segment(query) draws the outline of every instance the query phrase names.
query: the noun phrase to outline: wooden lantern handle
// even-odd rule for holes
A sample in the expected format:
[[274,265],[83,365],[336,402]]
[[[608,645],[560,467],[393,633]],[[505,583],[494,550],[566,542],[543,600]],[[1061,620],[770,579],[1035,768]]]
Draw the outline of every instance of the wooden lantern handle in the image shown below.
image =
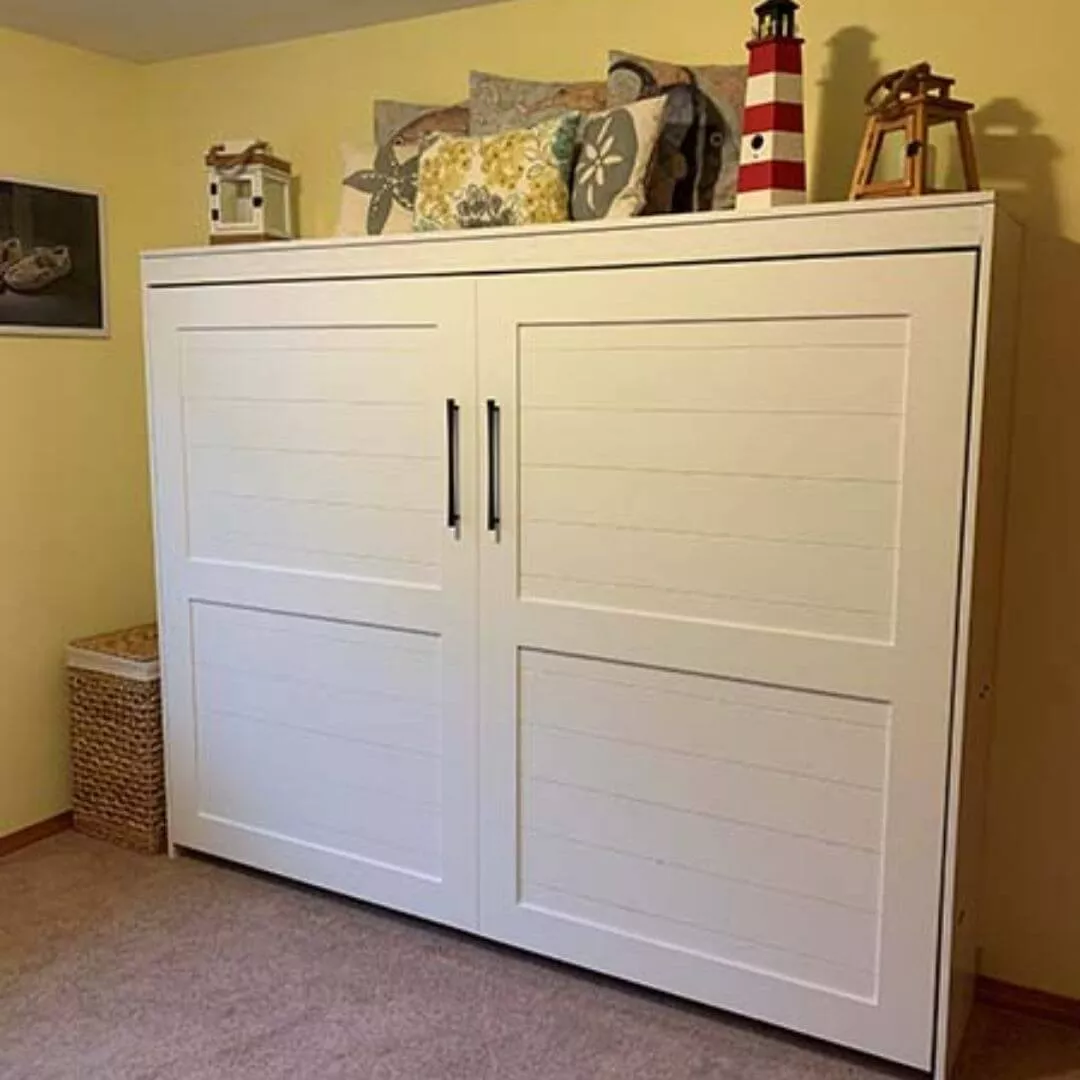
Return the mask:
[[262,139],[252,143],[244,150],[238,154],[226,154],[224,144],[216,144],[210,148],[206,160],[208,165],[218,169],[227,177],[234,176],[245,170],[257,154],[270,151],[270,144]]
[[887,115],[899,105],[903,94],[917,89],[921,81],[932,73],[931,64],[922,61],[905,69],[899,69],[883,76],[875,82],[866,95],[865,102],[868,115]]

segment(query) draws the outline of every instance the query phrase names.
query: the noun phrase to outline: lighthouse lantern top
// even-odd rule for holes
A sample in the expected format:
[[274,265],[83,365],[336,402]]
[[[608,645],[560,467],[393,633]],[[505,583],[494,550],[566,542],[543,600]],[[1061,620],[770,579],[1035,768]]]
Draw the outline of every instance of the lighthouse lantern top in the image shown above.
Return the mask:
[[765,41],[785,39],[793,39],[797,37],[796,15],[800,5],[793,0],[765,0],[754,9],[758,20],[754,32],[754,41]]

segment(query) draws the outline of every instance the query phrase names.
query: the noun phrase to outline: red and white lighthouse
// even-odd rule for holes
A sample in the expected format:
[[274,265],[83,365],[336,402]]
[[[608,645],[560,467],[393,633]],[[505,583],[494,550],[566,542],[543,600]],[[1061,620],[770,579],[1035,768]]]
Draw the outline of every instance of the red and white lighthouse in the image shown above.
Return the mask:
[[796,16],[799,6],[794,0],[765,0],[755,10],[757,23],[752,40],[748,42],[749,66],[738,184],[737,209],[748,210],[802,203],[806,201],[806,174],[804,129],[802,39],[797,35]]

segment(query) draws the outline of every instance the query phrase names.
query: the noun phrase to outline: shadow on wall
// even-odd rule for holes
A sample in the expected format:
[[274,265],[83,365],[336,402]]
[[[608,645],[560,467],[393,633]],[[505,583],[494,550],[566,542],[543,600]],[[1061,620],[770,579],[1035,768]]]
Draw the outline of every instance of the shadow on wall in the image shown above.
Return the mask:
[[1019,219],[1032,228],[1053,234],[1060,231],[1059,208],[1053,174],[1054,162],[1061,156],[1058,147],[1048,135],[1039,132],[1039,118],[1016,98],[997,98],[972,113],[972,124],[983,186],[999,192],[1003,204]]
[[841,29],[827,41],[828,57],[824,74],[820,82],[819,114],[817,134],[812,165],[811,192],[815,201],[847,200],[866,120],[863,103],[866,92],[882,75],[881,63],[873,54],[874,34],[865,27],[850,26]]
[[1080,246],[1062,237],[1054,168],[1060,153],[1053,139],[1039,131],[1039,117],[1015,98],[990,101],[972,115],[983,186],[1000,192],[1003,204],[1027,226],[1011,464],[995,742],[992,750],[984,940],[987,973],[1057,993],[1080,995],[1080,922],[1072,914],[1080,903],[1080,860],[1062,857],[1062,823],[1080,821],[1080,790],[1074,772],[1080,749],[1076,718],[1080,711],[1080,521],[1080,367],[1075,356],[1080,334]]
[[[972,122],[983,187],[1000,193],[1002,204],[1026,226],[999,656],[996,731],[991,764],[983,939],[986,974],[1056,993],[1080,998],[1080,918],[1080,864],[1062,834],[1080,822],[1080,787],[1075,778],[1080,752],[1080,486],[1080,245],[1064,237],[1054,168],[1062,153],[1053,138],[1040,130],[1040,117],[1016,98],[998,98],[975,110]],[[849,25],[828,40],[828,56],[821,81],[816,145],[812,157],[812,192],[815,200],[846,200],[865,121],[864,94],[883,72],[874,52],[875,36],[865,27]],[[950,145],[946,186],[961,188],[960,163]]]

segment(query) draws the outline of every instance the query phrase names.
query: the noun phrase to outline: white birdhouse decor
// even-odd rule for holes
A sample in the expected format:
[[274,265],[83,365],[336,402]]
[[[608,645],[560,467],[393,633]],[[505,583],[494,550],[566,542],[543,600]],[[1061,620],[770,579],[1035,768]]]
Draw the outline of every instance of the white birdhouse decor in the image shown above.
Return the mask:
[[293,239],[291,164],[273,155],[269,143],[257,140],[240,140],[213,145],[207,153],[210,243],[215,244]]

